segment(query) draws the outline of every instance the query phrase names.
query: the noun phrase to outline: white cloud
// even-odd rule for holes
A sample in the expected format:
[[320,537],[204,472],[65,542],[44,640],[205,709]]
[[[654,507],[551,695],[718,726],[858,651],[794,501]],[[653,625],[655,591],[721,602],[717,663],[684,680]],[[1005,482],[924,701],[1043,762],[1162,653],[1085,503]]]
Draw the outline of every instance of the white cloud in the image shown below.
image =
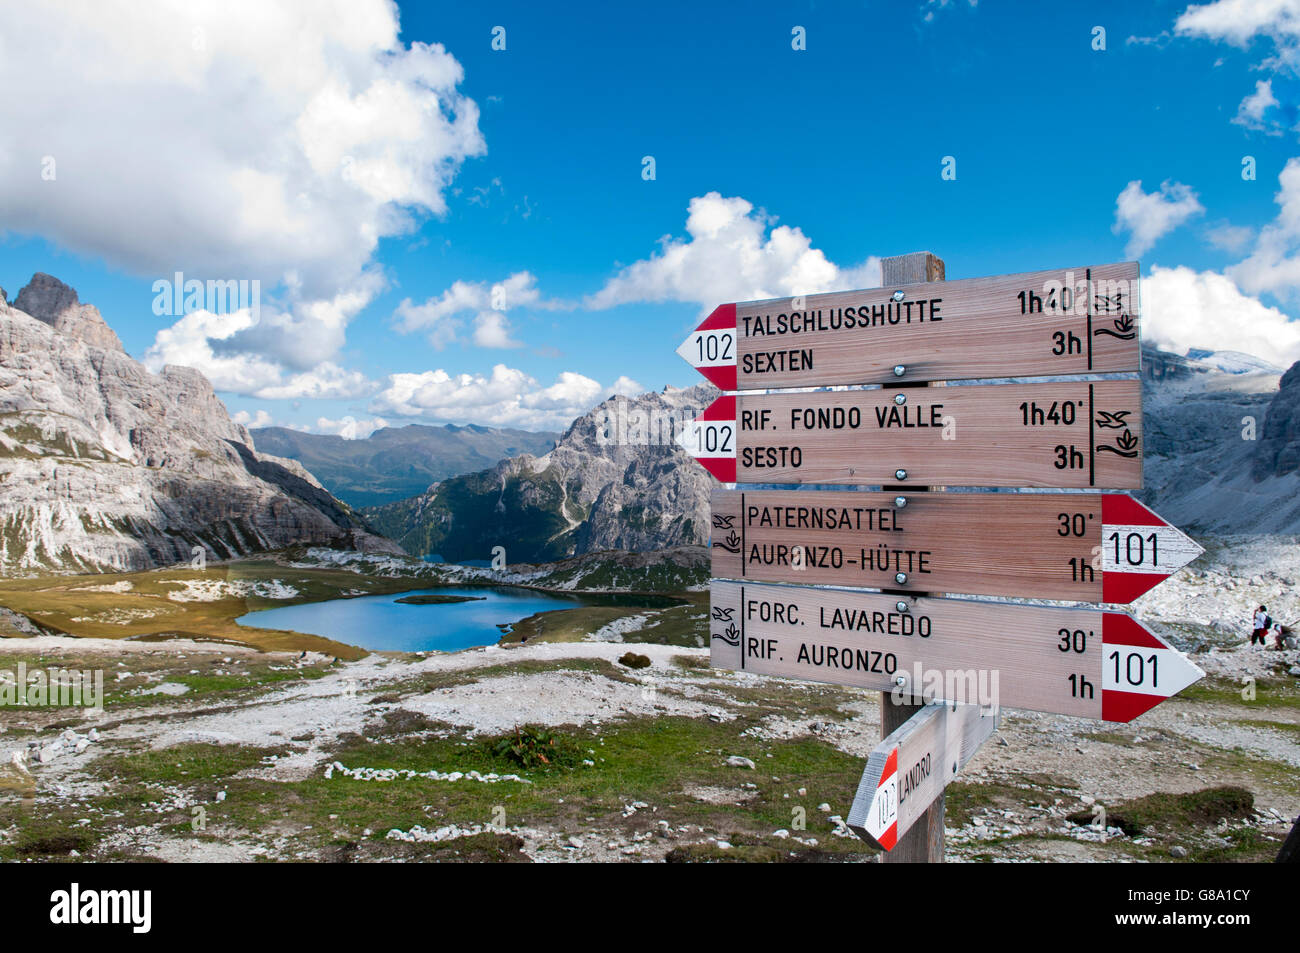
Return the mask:
[[1279,177],[1280,188],[1274,197],[1281,209],[1275,221],[1261,229],[1252,253],[1243,261],[1227,269],[1227,273],[1246,291],[1257,294],[1267,292],[1284,299],[1293,297],[1300,286],[1300,159],[1292,158],[1286,164]]
[[1163,30],[1159,33],[1152,36],[1145,36],[1131,35],[1126,38],[1126,45],[1151,46],[1161,50],[1171,41],[1172,36],[1168,30]]
[[660,251],[623,269],[585,302],[589,309],[604,309],[631,302],[676,301],[696,303],[707,309],[726,302],[815,293],[845,288],[878,286],[880,279],[879,258],[872,257],[857,266],[842,267],[830,261],[798,227],[772,226],[775,222],[742,197],[723,197],[716,191],[690,200],[686,225],[687,238],[662,237]]
[[509,321],[504,312],[494,311],[486,311],[478,314],[475,319],[474,326],[473,341],[475,345],[488,348],[518,348],[522,345],[510,336],[511,329]]
[[1255,131],[1264,131],[1271,135],[1281,135],[1281,129],[1276,122],[1265,122],[1265,115],[1270,108],[1278,106],[1279,102],[1272,93],[1272,80],[1258,80],[1256,84],[1255,92],[1245,97],[1239,105],[1237,116],[1232,121],[1233,123]]
[[[1190,6],[1176,19],[1175,31],[1178,35],[1224,42],[1246,50],[1257,37],[1271,42],[1272,52],[1255,65],[1256,69],[1290,77],[1300,73],[1300,0],[1216,0],[1210,3]],[[1281,104],[1273,93],[1271,80],[1257,81],[1255,92],[1243,98],[1233,123],[1272,135],[1281,135],[1287,122],[1295,119],[1296,111],[1293,103]],[[1269,109],[1280,106],[1284,117],[1290,115],[1290,120],[1269,120],[1265,115]]]
[[289,376],[278,384],[261,388],[252,395],[264,399],[347,399],[367,396],[375,392],[377,385],[360,372],[348,370],[330,362],[323,362],[310,370]]
[[1196,195],[1189,186],[1167,180],[1162,183],[1158,192],[1143,193],[1140,180],[1132,180],[1118,196],[1116,203],[1116,220],[1112,230],[1117,234],[1128,230],[1131,234],[1124,253],[1131,258],[1139,257],[1154,245],[1157,240],[1204,210]]
[[[442,350],[450,343],[456,340],[460,322],[451,316],[453,312],[446,311],[447,305],[430,299],[424,305],[417,305],[408,298],[401,301],[394,314],[399,330],[407,331],[419,328],[425,330],[430,344],[438,350]],[[458,295],[462,292],[456,287],[464,283],[458,282],[443,295],[444,300],[449,295]]]
[[199,310],[186,315],[170,327],[160,330],[143,359],[144,365],[157,374],[166,364],[184,365],[200,370],[218,390],[267,399],[314,397],[347,398],[369,395],[375,386],[358,372],[345,370],[332,362],[322,362],[307,370],[295,373],[287,371],[279,362],[256,353],[224,348],[225,344],[256,325],[249,308],[220,314]]
[[[403,209],[439,214],[446,210],[442,193],[465,158],[484,152],[476,104],[457,90],[463,68],[442,46],[400,42],[397,5],[389,0],[337,0],[306,4],[285,0],[195,0],[179,6],[169,0],[51,0],[38,4],[5,4],[0,31],[7,39],[0,60],[0,88],[38,90],[40,95],[8,95],[0,99],[0,118],[7,129],[38,133],[30,149],[0,152],[0,221],[15,231],[38,233],[141,273],[169,275],[174,269],[209,276],[258,277],[273,285],[288,270],[298,270],[306,297],[329,297],[362,271],[382,237],[400,233],[412,224]],[[57,160],[57,179],[41,181],[40,152]]]
[[[458,91],[463,68],[442,46],[400,41],[397,5],[390,0],[192,0],[180,6],[171,0],[50,0],[39,4],[5,4],[0,10],[0,90],[0,123],[11,132],[9,147],[0,148],[0,222],[6,230],[39,236],[139,275],[260,280],[266,299],[282,289],[279,303],[231,334],[228,321],[216,330],[215,365],[229,389],[248,394],[269,381],[292,389],[290,379],[336,357],[345,340],[346,326],[383,284],[372,262],[381,239],[410,231],[420,216],[445,213],[445,192],[465,158],[485,152],[476,103]],[[198,329],[184,316],[154,342],[160,353]]]
[[203,310],[187,314],[173,325],[158,332],[154,343],[145,354],[143,362],[153,372],[158,373],[164,365],[173,364],[195,367],[205,374],[216,389],[246,394],[280,382],[283,371],[275,362],[247,354],[217,354],[213,345],[253,326],[255,321],[249,308],[232,312],[219,314]]
[[[921,7],[924,22],[931,22],[935,19],[936,13],[949,7],[958,5],[956,0],[925,0]],[[969,7],[973,9],[978,6],[978,0],[967,0]]]
[[385,286],[381,271],[369,268],[347,287],[328,298],[303,299],[297,284],[290,284],[283,307],[261,305],[257,322],[219,346],[219,350],[253,353],[269,358],[295,370],[309,369],[334,357],[345,343],[347,326]]
[[240,424],[251,429],[269,427],[273,425],[273,417],[264,409],[257,409],[255,416],[244,410],[237,411],[231,418],[235,423]]
[[646,388],[635,380],[626,376],[620,376],[611,386],[604,396],[607,397],[615,395],[621,395],[631,397],[637,396],[646,392]]
[[1225,222],[1208,229],[1205,234],[1209,242],[1216,247],[1228,252],[1236,254],[1241,252],[1249,245],[1255,234],[1254,229],[1247,226],[1235,226]]
[[316,430],[321,433],[338,435],[348,440],[357,439],[363,439],[371,435],[374,431],[388,426],[388,422],[380,416],[370,420],[357,420],[349,415],[337,420],[332,420],[325,417],[319,417],[316,422]]
[[1300,359],[1300,322],[1291,320],[1286,314],[1243,293],[1229,277],[1213,272],[1197,272],[1187,267],[1163,268],[1156,266],[1142,282],[1143,339],[1165,350],[1185,355],[1189,348],[1242,351],[1285,367]]
[[1255,36],[1266,36],[1278,44],[1280,56],[1293,56],[1300,37],[1300,0],[1217,0],[1207,4],[1189,6],[1177,19],[1174,29],[1178,34],[1226,42],[1244,49]]
[[419,305],[406,298],[396,308],[394,315],[398,329],[404,333],[424,331],[432,345],[439,350],[459,338],[466,315],[475,314],[472,341],[478,346],[492,348],[512,348],[522,346],[511,336],[511,327],[505,312],[516,308],[532,307],[550,310],[569,306],[562,302],[543,298],[537,286],[537,278],[526,270],[512,274],[502,281],[494,283],[457,280],[437,298],[432,297]]
[[[575,418],[615,392],[614,388],[603,388],[597,381],[574,372],[562,372],[549,387],[522,371],[497,363],[489,376],[478,374],[451,375],[441,369],[419,373],[390,374],[387,387],[372,399],[369,406],[371,412],[457,423],[473,423],[534,429],[552,429],[566,427]],[[626,378],[620,378],[615,387],[639,386]]]

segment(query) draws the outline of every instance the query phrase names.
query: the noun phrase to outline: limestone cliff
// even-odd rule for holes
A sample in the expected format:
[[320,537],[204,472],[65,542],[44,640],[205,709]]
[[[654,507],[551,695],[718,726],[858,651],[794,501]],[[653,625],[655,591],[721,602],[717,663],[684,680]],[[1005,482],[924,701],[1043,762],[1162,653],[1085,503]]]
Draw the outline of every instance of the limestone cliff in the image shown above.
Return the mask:
[[75,291],[52,277],[38,274],[9,305],[0,296],[0,572],[134,570],[191,559],[194,546],[203,546],[211,560],[304,543],[393,550],[297,463],[257,453],[247,429],[233,422],[207,380],[195,369],[169,366],[156,376],[125,354],[117,337],[93,306],[81,304]]

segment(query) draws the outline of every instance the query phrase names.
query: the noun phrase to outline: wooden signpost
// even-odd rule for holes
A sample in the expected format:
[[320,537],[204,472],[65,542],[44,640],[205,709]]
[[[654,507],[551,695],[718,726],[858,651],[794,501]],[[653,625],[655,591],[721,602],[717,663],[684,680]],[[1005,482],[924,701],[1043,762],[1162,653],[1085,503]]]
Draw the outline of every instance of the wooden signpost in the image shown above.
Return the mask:
[[717,386],[726,391],[814,386],[1139,371],[1138,264],[1130,262],[937,283],[891,285],[881,288],[719,305],[684,341],[677,352]]
[[997,705],[1119,722],[1128,722],[1203,676],[1202,672],[1167,643],[1124,612],[941,598],[912,598],[889,593],[716,581],[711,584],[710,642],[712,664],[716,667],[887,691],[911,698]]
[[998,712],[973,705],[930,704],[884,738],[870,755],[848,816],[847,825],[863,839],[889,852],[903,835],[920,819],[998,725]]
[[712,577],[810,585],[863,586],[1110,603],[1129,603],[1202,554],[1203,548],[1127,494],[1035,493],[887,493],[715,489],[712,495]]
[[[723,484],[878,486],[880,492],[752,489],[716,490],[712,500],[711,660],[718,667],[881,690],[882,742],[871,754],[849,817],[849,826],[893,860],[943,860],[943,789],[994,729],[1000,705],[1111,721],[1128,722],[1204,675],[1170,644],[1121,611],[939,597],[950,593],[1129,603],[1199,555],[1199,545],[1125,493],[937,493],[951,487],[1080,490],[1136,489],[1142,487],[1143,423],[1139,379],[1076,377],[1140,371],[1138,267],[1127,263],[943,283],[943,261],[922,253],[882,261],[883,288],[718,306],[677,351],[725,392],[811,387],[800,392],[725,394],[685,427],[677,441]],[[987,379],[1034,376],[1067,379],[1011,383]]]
[[1142,437],[1141,384],[1138,379],[954,386],[939,389],[891,388],[848,391],[721,396],[683,431],[678,442],[722,482],[789,484],[921,485],[932,484],[992,487],[1105,488],[1137,489],[1142,487]]

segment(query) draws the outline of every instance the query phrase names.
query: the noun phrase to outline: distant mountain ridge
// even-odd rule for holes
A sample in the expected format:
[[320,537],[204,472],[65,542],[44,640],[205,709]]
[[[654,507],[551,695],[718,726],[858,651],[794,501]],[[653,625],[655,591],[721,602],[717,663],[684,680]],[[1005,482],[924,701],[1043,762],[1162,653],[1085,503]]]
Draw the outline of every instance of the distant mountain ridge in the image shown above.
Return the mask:
[[279,427],[255,428],[250,431],[261,450],[301,462],[333,495],[355,507],[373,506],[417,496],[432,484],[446,478],[491,467],[504,458],[526,453],[539,455],[551,450],[560,434],[478,426],[411,424],[377,429],[366,438],[348,439],[335,435],[315,434]]
[[[610,399],[576,419],[552,447],[552,435],[470,426],[385,428],[363,442],[272,428],[253,434],[233,421],[204,376],[192,368],[169,366],[156,376],[128,356],[98,311],[56,278],[38,273],[11,304],[0,288],[0,572],[130,570],[188,560],[195,545],[221,559],[306,543],[381,552],[437,553],[450,560],[489,560],[500,545],[509,564],[548,562],[605,551],[643,552],[708,543],[711,477],[674,442],[674,435],[720,393],[710,384]],[[1300,362],[1285,372],[1250,354],[1192,349],[1184,356],[1144,347],[1144,501],[1184,530],[1221,533],[1300,533]],[[342,492],[397,494],[417,480],[421,493],[360,511],[332,495],[300,462],[265,451],[285,447],[329,471]],[[475,453],[490,462],[473,471],[424,483],[423,468],[476,466]]]
[[156,376],[123,352],[120,342],[93,306],[80,304],[76,291],[51,276],[38,273],[10,307],[0,290],[0,572],[136,570],[191,560],[197,546],[211,559],[245,555],[303,543],[385,552],[397,551],[393,543],[374,534],[362,518],[326,491],[296,462],[257,452],[248,430],[232,421],[207,379],[196,369],[168,365]]
[[362,511],[373,526],[417,556],[435,554],[452,561],[490,559],[495,546],[505,547],[507,562],[546,562],[605,550],[646,551],[672,546],[704,544],[708,538],[708,496],[713,478],[674,442],[675,433],[720,394],[710,383],[684,389],[668,388],[633,398],[613,397],[574,421],[553,450],[541,456],[525,455],[505,460],[490,469],[440,481],[415,498]]
[[[611,420],[644,419],[679,428],[721,393],[704,383],[692,388],[610,400],[577,420],[549,455],[505,460],[492,469],[443,481],[412,499],[364,511],[375,527],[416,555],[438,554],[449,560],[488,559],[493,545],[504,545],[508,561],[540,562],[605,550],[647,551],[669,546],[704,544],[708,538],[708,495],[715,481],[681,449],[660,442],[612,441],[596,439]],[[1146,489],[1135,494],[1184,529],[1225,533],[1300,533],[1300,364],[1285,374],[1265,360],[1237,352],[1196,350],[1184,355],[1143,348],[1145,463]]]

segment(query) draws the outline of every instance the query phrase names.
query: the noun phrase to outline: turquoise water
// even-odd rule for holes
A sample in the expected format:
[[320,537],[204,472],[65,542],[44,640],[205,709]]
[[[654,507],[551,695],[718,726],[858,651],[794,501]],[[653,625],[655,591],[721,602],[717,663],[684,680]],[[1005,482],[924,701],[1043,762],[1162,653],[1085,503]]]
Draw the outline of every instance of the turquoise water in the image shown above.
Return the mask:
[[[502,633],[500,625],[509,626],[535,613],[573,608],[586,604],[583,599],[509,587],[482,588],[453,586],[294,605],[251,612],[235,620],[240,624],[313,634],[372,650],[403,651],[451,651],[497,643]],[[396,599],[423,594],[453,595],[486,598],[467,602],[425,605],[399,604]]]

